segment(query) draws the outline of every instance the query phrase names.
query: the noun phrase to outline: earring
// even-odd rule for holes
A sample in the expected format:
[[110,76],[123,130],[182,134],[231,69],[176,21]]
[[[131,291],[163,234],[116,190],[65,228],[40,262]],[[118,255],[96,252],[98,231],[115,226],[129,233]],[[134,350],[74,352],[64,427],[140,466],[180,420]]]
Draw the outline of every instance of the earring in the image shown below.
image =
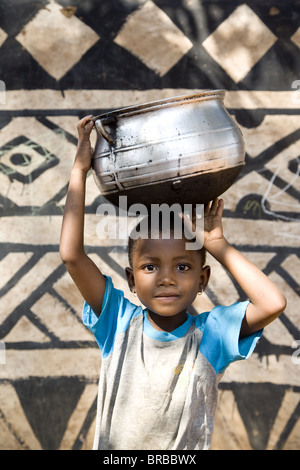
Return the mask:
[[201,288],[200,288],[197,294],[200,295],[202,295],[203,291]]
[[133,288],[132,291],[133,295],[136,296],[137,296],[135,288]]

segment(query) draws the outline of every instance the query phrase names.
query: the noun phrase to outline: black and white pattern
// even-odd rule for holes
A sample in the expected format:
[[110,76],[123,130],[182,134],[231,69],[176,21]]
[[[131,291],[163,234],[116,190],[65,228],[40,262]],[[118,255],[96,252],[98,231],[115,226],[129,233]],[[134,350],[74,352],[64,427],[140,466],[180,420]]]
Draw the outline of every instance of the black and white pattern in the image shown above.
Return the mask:
[[[1,220],[0,243],[0,339],[5,347],[5,365],[0,359],[0,449],[89,449],[93,438],[100,359],[97,347],[91,335],[81,324],[82,301],[60,260],[58,252],[61,221],[69,176],[76,148],[76,125],[79,118],[88,113],[98,114],[107,110],[206,88],[227,90],[225,104],[242,129],[246,144],[246,164],[235,184],[226,192],[225,230],[233,244],[265,271],[284,291],[288,300],[287,310],[265,332],[252,358],[245,363],[233,365],[222,380],[213,444],[216,449],[299,449],[300,425],[300,362],[297,347],[300,337],[299,303],[300,285],[299,214],[300,178],[299,131],[300,75],[299,65],[300,31],[299,15],[294,1],[220,0],[92,0],[86,1],[10,0],[0,4],[0,153],[0,208]],[[103,200],[90,175],[87,186],[86,217],[86,249],[100,267],[125,289],[126,246],[109,241],[101,242],[96,236],[96,208]],[[239,288],[221,267],[212,263],[212,279],[206,294],[193,305],[196,312],[244,298]]]

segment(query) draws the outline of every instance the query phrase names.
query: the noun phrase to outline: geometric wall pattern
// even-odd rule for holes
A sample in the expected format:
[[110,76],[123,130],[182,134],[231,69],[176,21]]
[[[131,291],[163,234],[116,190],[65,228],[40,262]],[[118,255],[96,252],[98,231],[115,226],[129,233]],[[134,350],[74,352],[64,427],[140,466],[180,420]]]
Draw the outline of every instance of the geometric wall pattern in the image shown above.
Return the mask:
[[[76,124],[80,117],[136,103],[140,103],[208,88],[226,90],[225,104],[243,132],[246,145],[246,163],[237,181],[223,196],[225,200],[224,227],[229,240],[283,289],[288,301],[286,311],[266,329],[252,357],[245,362],[231,365],[220,384],[219,399],[212,449],[233,449],[300,450],[300,362],[296,347],[300,339],[300,229],[300,172],[299,83],[300,21],[293,1],[248,1],[126,0],[81,1],[9,0],[0,5],[0,271],[0,338],[2,347],[0,361],[0,449],[91,449],[93,439],[100,360],[98,348],[91,334],[81,323],[82,300],[65,269],[58,254],[60,230],[67,186],[76,146]],[[103,199],[90,174],[87,181],[85,246],[98,265],[127,291],[124,272],[127,262],[126,243],[98,239],[96,209]],[[195,313],[201,313],[219,303],[227,304],[244,298],[244,294],[221,266],[210,259],[212,277],[206,293],[192,305]]]

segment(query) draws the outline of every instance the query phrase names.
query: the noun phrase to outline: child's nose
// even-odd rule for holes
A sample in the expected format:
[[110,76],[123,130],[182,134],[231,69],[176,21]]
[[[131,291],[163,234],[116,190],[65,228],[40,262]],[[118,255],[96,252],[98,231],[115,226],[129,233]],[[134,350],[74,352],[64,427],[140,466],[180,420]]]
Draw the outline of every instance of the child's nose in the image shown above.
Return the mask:
[[160,269],[158,280],[158,284],[161,285],[173,285],[176,283],[175,278],[175,276],[173,270],[168,268],[162,268],[164,269]]

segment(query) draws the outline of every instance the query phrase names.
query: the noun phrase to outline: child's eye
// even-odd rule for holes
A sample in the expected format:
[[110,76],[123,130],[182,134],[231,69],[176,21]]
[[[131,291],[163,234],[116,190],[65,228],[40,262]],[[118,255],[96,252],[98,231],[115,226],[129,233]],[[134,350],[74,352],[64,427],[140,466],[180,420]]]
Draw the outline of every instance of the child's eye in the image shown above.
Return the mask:
[[186,264],[182,263],[178,265],[177,268],[180,271],[188,271],[190,268],[190,266]]
[[148,272],[153,272],[155,269],[155,265],[151,264],[150,264],[143,266],[143,269]]

